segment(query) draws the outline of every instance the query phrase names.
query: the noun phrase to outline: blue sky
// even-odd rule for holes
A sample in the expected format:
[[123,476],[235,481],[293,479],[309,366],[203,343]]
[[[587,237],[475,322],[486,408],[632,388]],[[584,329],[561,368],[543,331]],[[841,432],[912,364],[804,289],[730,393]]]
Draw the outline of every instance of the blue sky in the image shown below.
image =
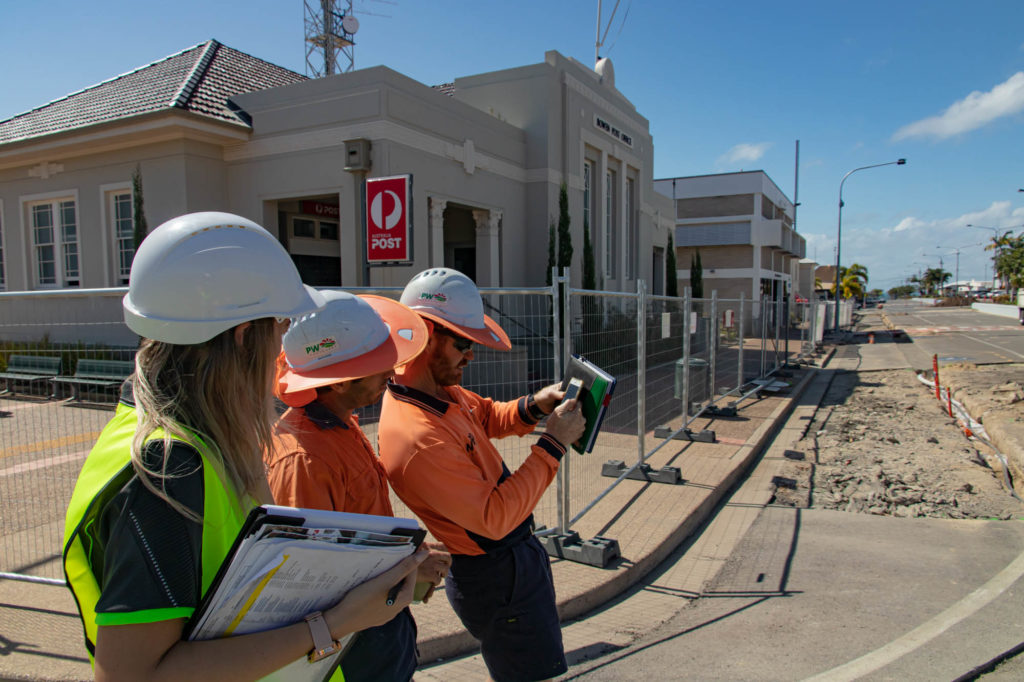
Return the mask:
[[[839,182],[850,169],[906,158],[908,163],[856,172],[844,184],[842,261],[867,265],[873,287],[887,289],[922,268],[942,265],[953,274],[958,247],[960,279],[989,277],[988,255],[981,246],[994,232],[965,225],[1024,230],[1024,152],[1024,3],[1019,0],[798,0],[767,3],[748,0],[621,0],[601,53],[614,61],[617,87],[649,121],[655,144],[655,178],[763,169],[790,198],[794,196],[795,140],[800,140],[798,231],[808,239],[808,258],[834,263]],[[303,73],[305,66],[302,0],[179,0],[174,3],[50,0],[45,22],[36,3],[5,3],[0,34],[0,120],[212,38],[237,49]],[[501,3],[488,0],[354,0],[361,26],[355,50],[356,68],[383,64],[427,84],[446,82],[460,76],[540,62],[551,48],[589,65],[593,63],[598,0],[525,0]],[[603,0],[605,21],[616,2]]]

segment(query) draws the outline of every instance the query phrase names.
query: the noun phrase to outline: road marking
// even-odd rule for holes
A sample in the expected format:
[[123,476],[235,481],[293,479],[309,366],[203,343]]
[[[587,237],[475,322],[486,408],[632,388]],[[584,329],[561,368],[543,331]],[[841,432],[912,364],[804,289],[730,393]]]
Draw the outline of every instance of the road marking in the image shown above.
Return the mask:
[[969,335],[965,334],[965,338],[966,338],[980,342],[1006,352],[1013,354],[1019,358],[1024,359],[1024,355],[985,340]]
[[14,401],[4,401],[0,406],[0,411],[10,412],[23,409],[46,406],[52,404],[48,402],[30,403],[14,403]]
[[100,435],[100,431],[72,435],[50,440],[37,442],[5,449],[0,451],[0,459],[21,454],[25,454],[46,449],[55,449],[71,445],[95,441]]
[[830,682],[854,680],[873,672],[917,649],[976,612],[997,598],[1024,575],[1024,552],[988,582],[948,608],[911,631],[880,648],[845,664],[806,679],[805,682]]
[[43,460],[16,465],[5,469],[0,469],[0,478],[14,475],[50,466],[54,466],[73,461],[84,459],[91,450],[83,450],[81,451]]
[[918,327],[907,327],[903,329],[907,333],[955,333],[985,331],[1017,331],[1018,327],[1010,326],[987,325],[989,326],[940,326]]

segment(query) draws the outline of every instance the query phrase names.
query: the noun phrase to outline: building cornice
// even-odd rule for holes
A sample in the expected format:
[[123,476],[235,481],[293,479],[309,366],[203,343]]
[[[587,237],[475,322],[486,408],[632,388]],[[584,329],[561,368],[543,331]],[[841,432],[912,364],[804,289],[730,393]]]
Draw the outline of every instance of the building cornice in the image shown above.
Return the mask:
[[15,141],[0,145],[0,170],[26,166],[106,152],[176,139],[194,139],[222,145],[233,144],[246,140],[251,134],[250,129],[242,125],[218,121],[186,112],[176,111],[162,111],[111,123],[106,123],[37,138]]

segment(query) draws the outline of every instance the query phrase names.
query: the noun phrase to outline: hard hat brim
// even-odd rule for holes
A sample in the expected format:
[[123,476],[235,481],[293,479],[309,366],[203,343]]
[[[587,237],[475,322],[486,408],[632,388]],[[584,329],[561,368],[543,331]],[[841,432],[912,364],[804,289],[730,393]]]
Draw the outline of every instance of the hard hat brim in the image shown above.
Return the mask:
[[284,359],[283,350],[279,359],[276,386],[276,393],[281,400],[292,406],[299,406],[306,404],[315,398],[315,394],[304,395],[298,405],[292,399],[298,394],[336,383],[368,377],[400,367],[413,359],[423,351],[428,341],[427,328],[420,316],[398,301],[384,297],[366,294],[358,296],[369,304],[389,328],[389,334],[386,340],[375,348],[361,355],[311,370],[301,371],[291,368]]
[[421,309],[416,311],[419,315],[477,343],[497,350],[506,351],[511,350],[511,343],[509,337],[497,322],[487,315],[483,315],[485,328],[472,328],[453,323],[436,314]]
[[321,292],[303,283],[301,292],[296,294],[294,304],[286,308],[262,309],[248,314],[221,319],[204,320],[200,319],[177,319],[163,318],[140,311],[132,300],[131,291],[122,298],[123,315],[126,325],[139,336],[161,342],[179,345],[195,345],[203,343],[240,324],[258,319],[274,317],[289,318],[297,317],[323,308],[326,304],[326,300]]

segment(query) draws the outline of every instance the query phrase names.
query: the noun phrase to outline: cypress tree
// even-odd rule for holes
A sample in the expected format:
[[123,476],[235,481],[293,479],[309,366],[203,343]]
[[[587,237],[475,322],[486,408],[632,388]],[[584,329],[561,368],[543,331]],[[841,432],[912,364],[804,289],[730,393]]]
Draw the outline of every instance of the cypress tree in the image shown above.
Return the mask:
[[144,212],[144,205],[141,172],[140,167],[137,165],[132,175],[133,222],[133,241],[135,253],[137,252],[140,245],[148,232],[148,227]]
[[560,187],[559,200],[558,241],[558,265],[560,274],[562,267],[570,267],[573,251],[570,228],[570,220],[568,204],[567,188],[564,182]]
[[679,295],[678,290],[676,255],[672,236],[670,232],[668,239],[666,262],[666,275],[667,279],[666,286],[666,295],[675,297]]
[[692,294],[693,298],[704,298],[701,257],[698,249],[691,259],[690,278]]

